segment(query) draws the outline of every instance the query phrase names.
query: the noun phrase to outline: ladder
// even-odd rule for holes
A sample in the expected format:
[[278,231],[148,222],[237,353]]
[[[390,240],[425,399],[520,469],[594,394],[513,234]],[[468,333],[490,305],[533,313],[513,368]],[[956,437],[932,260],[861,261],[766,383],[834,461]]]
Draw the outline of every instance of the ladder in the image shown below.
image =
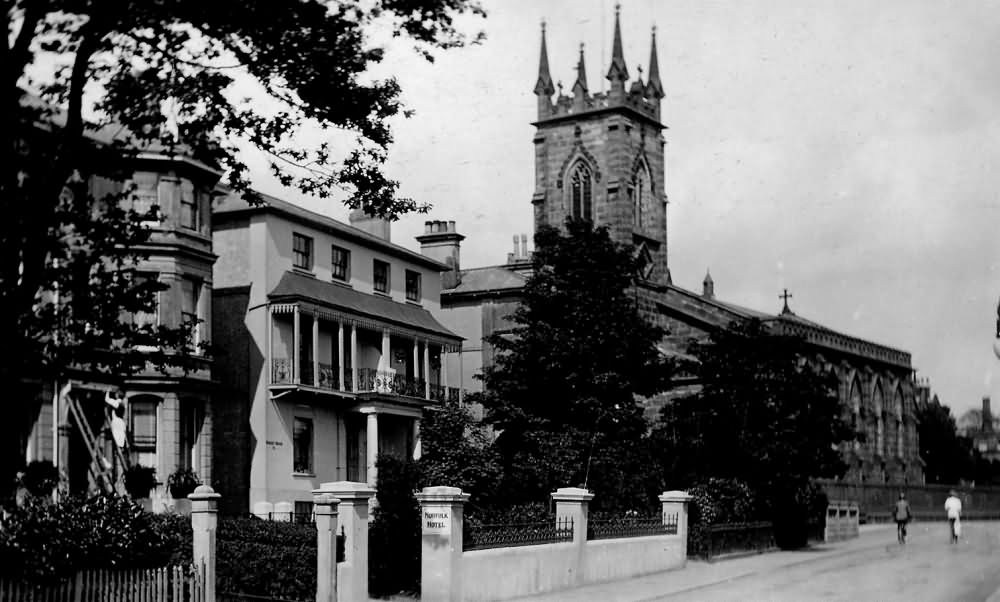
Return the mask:
[[[64,399],[73,420],[77,425],[90,456],[89,470],[95,483],[104,493],[113,494],[119,494],[124,493],[119,485],[120,479],[116,479],[111,465],[109,465],[98,445],[97,439],[88,422],[78,399],[70,395],[66,395]],[[127,469],[129,464],[120,447],[112,441],[114,452],[114,458],[123,469]],[[110,426],[107,410],[105,408],[105,429]]]

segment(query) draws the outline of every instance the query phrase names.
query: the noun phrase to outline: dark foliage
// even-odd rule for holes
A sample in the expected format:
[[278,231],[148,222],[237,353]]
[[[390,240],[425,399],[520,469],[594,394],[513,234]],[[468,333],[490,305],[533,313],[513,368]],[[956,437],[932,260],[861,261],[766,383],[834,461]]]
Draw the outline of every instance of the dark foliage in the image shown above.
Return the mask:
[[673,483],[696,484],[702,475],[735,480],[751,488],[759,517],[773,521],[778,545],[794,547],[804,543],[811,496],[810,479],[841,476],[846,468],[837,447],[855,436],[842,416],[834,377],[811,366],[805,359],[811,356],[803,340],[774,335],[758,320],[714,332],[709,342],[692,344],[691,352],[699,361],[697,372],[705,384],[700,392],[665,406],[654,435],[665,473],[673,476]]
[[123,476],[125,488],[131,498],[135,499],[148,498],[150,492],[157,484],[155,469],[152,467],[137,465],[133,465],[126,470]]
[[511,317],[511,329],[494,333],[488,340],[498,351],[494,366],[484,372],[487,393],[484,398],[489,420],[502,431],[496,443],[504,476],[498,495],[511,504],[543,500],[558,487],[585,485],[596,493],[595,504],[636,506],[654,486],[648,485],[643,440],[648,427],[636,397],[657,394],[668,387],[672,367],[655,348],[664,332],[646,321],[638,311],[632,283],[640,265],[632,247],[613,243],[606,228],[594,228],[589,222],[569,220],[564,231],[541,227],[535,235],[534,272],[525,285],[522,303]]
[[125,569],[165,566],[174,555],[175,531],[160,529],[164,524],[129,499],[111,496],[101,496],[87,499],[70,498],[58,504],[29,501],[0,520],[0,572],[3,576],[41,580],[68,577],[78,570],[104,568]]
[[971,441],[957,434],[956,422],[949,407],[940,403],[936,396],[930,402],[917,409],[920,456],[925,462],[924,471],[926,483],[957,484],[960,480],[972,478],[975,470]]
[[377,459],[377,504],[369,529],[369,594],[374,597],[386,597],[400,593],[417,594],[420,588],[420,560],[421,556],[420,509],[413,492],[420,486],[421,477],[418,465],[414,461],[401,459],[388,455],[380,455]]
[[[307,602],[315,598],[316,582],[316,530],[314,525],[280,521],[272,521],[249,517],[220,516],[217,531],[217,592],[250,596],[270,597]],[[192,550],[192,531],[190,518],[173,514],[165,514],[152,517],[167,548],[172,551],[169,562],[175,564],[190,562]]]
[[487,427],[475,421],[467,408],[454,404],[448,404],[442,407],[425,412],[420,428],[422,453],[419,462],[422,483],[426,486],[446,485],[460,488],[477,500],[492,499],[498,489],[501,476],[501,469],[498,454],[492,444],[492,437]]
[[28,464],[20,477],[20,484],[31,494],[38,497],[44,497],[50,495],[58,484],[59,480],[59,473],[57,468],[49,461],[44,460],[42,461],[33,461]]
[[[4,218],[0,226],[0,340],[19,352],[0,365],[0,378],[11,387],[22,386],[11,398],[35,401],[15,404],[0,433],[0,495],[11,498],[14,475],[38,407],[38,382],[49,382],[71,368],[84,368],[90,376],[115,385],[150,365],[163,369],[188,368],[192,325],[124,324],[120,315],[150,310],[160,283],[137,283],[133,277],[150,234],[143,214],[133,211],[129,186],[137,152],[148,150],[187,157],[221,173],[228,187],[252,204],[262,200],[250,187],[250,170],[238,147],[249,144],[265,156],[272,175],[298,192],[341,202],[390,219],[411,211],[427,211],[428,205],[397,195],[399,185],[382,172],[392,138],[388,120],[403,113],[399,84],[393,79],[372,77],[369,70],[386,56],[370,34],[381,29],[408,40],[429,59],[431,50],[459,46],[468,41],[455,24],[460,14],[484,14],[474,0],[398,0],[377,2],[304,0],[135,2],[126,0],[75,3],[16,0],[7,4],[8,45],[2,66],[7,80],[2,114],[5,139],[0,196]],[[305,129],[321,134],[308,144],[294,136]],[[248,99],[239,87],[258,95]],[[136,344],[155,351],[136,351]]]
[[300,600],[304,602],[315,599],[317,567],[316,552],[317,538],[315,525],[246,518],[224,517],[219,522],[217,541],[217,591],[280,598],[286,600]]

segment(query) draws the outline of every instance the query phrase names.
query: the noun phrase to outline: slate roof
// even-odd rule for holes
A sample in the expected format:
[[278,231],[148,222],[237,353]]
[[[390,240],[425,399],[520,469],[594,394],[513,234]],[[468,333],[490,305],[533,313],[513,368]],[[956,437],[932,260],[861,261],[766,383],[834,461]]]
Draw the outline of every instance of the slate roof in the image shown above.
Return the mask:
[[456,287],[448,289],[442,291],[442,295],[470,295],[490,293],[515,293],[524,287],[526,280],[525,276],[509,269],[505,266],[489,266],[485,267],[462,270],[461,281]]
[[302,299],[333,309],[398,325],[430,333],[458,342],[462,338],[441,325],[428,310],[415,305],[396,302],[390,298],[363,293],[346,286],[324,281],[305,275],[289,271],[284,273],[280,281],[268,295],[269,299],[274,301]]
[[317,213],[272,196],[260,193],[265,205],[252,207],[237,194],[231,192],[213,201],[213,224],[221,224],[241,216],[257,212],[271,211],[315,229],[326,231],[336,236],[351,240],[386,253],[438,271],[448,270],[447,266],[419,253],[322,214]]

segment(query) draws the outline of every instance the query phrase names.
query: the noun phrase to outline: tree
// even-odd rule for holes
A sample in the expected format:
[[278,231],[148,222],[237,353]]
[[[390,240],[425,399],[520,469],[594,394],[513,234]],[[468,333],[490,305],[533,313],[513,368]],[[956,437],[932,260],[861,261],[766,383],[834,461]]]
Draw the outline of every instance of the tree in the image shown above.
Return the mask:
[[[380,171],[392,138],[387,121],[402,112],[397,81],[368,77],[367,68],[382,61],[385,51],[371,42],[371,30],[381,27],[407,38],[428,58],[433,49],[455,47],[467,41],[454,22],[461,13],[484,14],[475,0],[392,0],[328,2],[313,0],[176,2],[11,0],[5,12],[9,43],[3,47],[5,145],[0,230],[0,337],[11,351],[0,370],[13,406],[0,435],[0,486],[9,496],[13,474],[37,408],[37,390],[24,384],[46,380],[68,365],[82,363],[120,379],[152,360],[161,365],[179,362],[188,344],[190,328],[164,330],[121,323],[120,314],[149,309],[158,284],[138,282],[132,276],[149,234],[140,215],[123,207],[124,182],[134,168],[129,161],[141,149],[193,158],[224,173],[226,185],[252,203],[261,199],[250,187],[249,170],[239,151],[240,145],[254,147],[268,157],[270,169],[283,184],[322,198],[340,196],[348,206],[390,219],[428,206],[396,196],[397,185]],[[125,352],[143,339],[164,351],[159,357],[137,357]],[[325,138],[311,147],[294,135],[308,127]],[[95,197],[93,183],[100,178],[120,184]]]
[[492,437],[485,425],[476,422],[467,408],[456,404],[447,404],[440,408],[426,411],[420,425],[421,456],[419,462],[421,476],[425,486],[437,486],[441,485],[458,487],[472,496],[475,504],[493,497],[498,487],[501,471],[498,457],[492,445]]
[[846,468],[837,446],[855,436],[842,416],[835,377],[815,369],[804,360],[810,353],[802,339],[771,334],[763,322],[753,320],[713,332],[708,341],[693,344],[689,352],[699,361],[697,372],[704,385],[699,392],[665,406],[654,434],[668,473],[679,482],[691,485],[708,476],[747,483],[776,517],[791,517],[806,510],[801,502],[808,492],[810,478],[841,476]]
[[504,492],[517,501],[540,500],[556,487],[588,483],[607,504],[617,493],[609,476],[633,470],[634,446],[645,436],[647,425],[637,398],[662,392],[668,385],[672,367],[656,348],[664,333],[640,315],[632,286],[640,263],[632,247],[613,243],[606,228],[594,228],[589,221],[568,220],[565,231],[545,226],[535,233],[534,272],[525,284],[522,302],[511,317],[512,329],[491,335],[487,341],[499,351],[494,365],[484,372],[488,418],[501,432],[497,444],[505,468]]
[[918,409],[917,413],[920,456],[925,462],[924,470],[925,478],[928,483],[956,484],[963,478],[970,478],[974,472],[971,442],[958,434],[955,420],[949,407],[942,404],[935,395],[932,400]]

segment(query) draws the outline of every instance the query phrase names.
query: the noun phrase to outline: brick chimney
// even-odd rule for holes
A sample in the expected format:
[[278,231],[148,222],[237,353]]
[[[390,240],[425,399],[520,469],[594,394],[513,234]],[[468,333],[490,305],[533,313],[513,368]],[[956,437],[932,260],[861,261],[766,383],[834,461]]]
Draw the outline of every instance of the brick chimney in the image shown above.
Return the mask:
[[391,223],[387,220],[370,216],[362,209],[358,208],[351,211],[349,215],[349,224],[354,227],[386,241],[391,241]]
[[460,259],[460,243],[466,237],[456,232],[455,221],[425,221],[425,233],[416,237],[421,246],[421,253],[426,256],[448,266],[448,270],[442,273],[442,286],[444,290],[455,288],[461,282]]

